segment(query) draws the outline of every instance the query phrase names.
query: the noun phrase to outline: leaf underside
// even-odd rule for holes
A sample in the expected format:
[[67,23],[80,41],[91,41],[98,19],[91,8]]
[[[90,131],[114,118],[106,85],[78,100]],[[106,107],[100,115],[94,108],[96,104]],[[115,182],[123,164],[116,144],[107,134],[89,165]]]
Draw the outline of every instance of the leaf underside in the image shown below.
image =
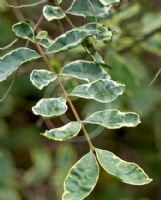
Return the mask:
[[65,141],[70,139],[76,136],[77,136],[81,129],[81,124],[78,122],[71,122],[59,128],[52,129],[41,134],[42,135],[51,140],[60,141]]

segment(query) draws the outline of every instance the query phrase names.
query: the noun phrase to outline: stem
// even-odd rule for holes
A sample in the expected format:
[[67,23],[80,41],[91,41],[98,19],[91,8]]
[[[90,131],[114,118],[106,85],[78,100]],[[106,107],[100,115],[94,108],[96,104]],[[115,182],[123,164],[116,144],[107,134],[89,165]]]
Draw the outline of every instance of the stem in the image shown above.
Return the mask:
[[[84,125],[79,116],[77,111],[74,106],[66,91],[66,90],[63,85],[59,77],[57,77],[57,81],[66,99],[69,104],[72,111],[76,119],[81,125],[83,132],[89,145],[91,151],[94,151],[95,148],[94,145],[93,145],[88,133]],[[44,61],[47,65],[50,70],[54,72],[55,72],[51,65],[50,65],[48,57],[45,54],[40,45],[36,42],[35,42],[37,49],[41,55]]]

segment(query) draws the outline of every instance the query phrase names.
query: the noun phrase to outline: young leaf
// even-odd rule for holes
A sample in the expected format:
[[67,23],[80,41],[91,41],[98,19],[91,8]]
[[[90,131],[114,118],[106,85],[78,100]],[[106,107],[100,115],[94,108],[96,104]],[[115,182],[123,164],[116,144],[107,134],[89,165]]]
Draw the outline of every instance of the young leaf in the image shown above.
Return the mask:
[[98,0],[105,6],[109,6],[116,3],[120,3],[121,0]]
[[111,152],[99,149],[96,149],[97,158],[100,164],[103,168],[106,171],[110,174],[116,177],[122,181],[122,182],[133,185],[144,185],[149,183],[152,181],[139,166],[134,163],[124,161]]
[[95,157],[93,153],[90,152],[83,157],[73,166],[69,172],[69,173],[65,180],[64,185],[64,193],[62,199],[63,200],[82,200],[90,194],[94,188],[97,182],[99,175],[99,167]]
[[23,22],[19,22],[15,24],[12,26],[12,30],[15,34],[16,35],[21,38],[29,40],[33,42],[34,40],[34,33],[29,23],[25,21],[21,21]]
[[77,136],[81,129],[81,126],[79,122],[71,122],[59,128],[52,129],[41,134],[42,135],[48,138],[49,139],[57,141],[65,141],[70,139],[76,136]]
[[103,26],[101,27],[100,28],[101,32],[96,36],[97,39],[103,41],[105,43],[110,42],[112,39],[114,33],[115,32],[110,29],[110,28]]
[[37,59],[41,56],[35,51],[27,48],[19,48],[14,50],[0,58],[0,81],[2,81],[4,80],[15,71],[25,63],[29,61],[32,61]]
[[37,87],[37,88],[41,90],[42,89],[46,86],[51,82],[55,80],[57,77],[54,73],[47,70],[33,70],[30,76],[30,79],[33,85]]
[[64,66],[62,70],[61,69],[61,74],[63,75],[67,75],[90,82],[100,79],[109,77],[103,69],[97,63],[88,61],[78,60],[76,61],[74,61]]
[[100,1],[101,0],[74,0],[72,4],[67,11],[67,13],[74,15],[86,17],[84,18],[94,18],[92,19],[99,18],[107,18],[105,17],[109,16],[109,8],[105,7]]
[[61,8],[48,5],[45,5],[43,8],[43,14],[45,18],[49,21],[51,21],[57,19],[61,19],[65,17],[65,13],[64,12]]
[[47,38],[48,34],[48,32],[46,31],[42,31],[38,32],[38,34],[36,35],[36,39],[40,40],[45,39]]
[[45,98],[40,100],[33,108],[32,106],[32,110],[35,115],[39,115],[43,117],[47,117],[46,118],[59,116],[65,113],[67,109],[66,101],[67,100],[61,97],[59,98],[51,98],[45,99]]
[[121,84],[111,80],[107,79],[102,79],[88,84],[84,84],[76,87],[71,93],[71,96],[76,96],[81,97],[87,99],[93,99],[102,103],[105,103],[113,101],[124,92],[125,86],[126,85]]
[[99,34],[101,32],[98,28],[96,23],[89,23],[79,28],[76,28],[66,32],[58,37],[52,42],[47,51],[48,54],[52,53],[56,53],[58,52],[67,50],[75,47],[82,43],[85,38],[95,35]]
[[131,112],[121,112],[117,110],[113,109],[109,110],[106,110],[93,113],[91,116],[87,117],[84,121],[86,123],[93,124],[97,124],[106,128],[111,129],[117,129],[123,127],[133,127],[137,126],[140,122],[140,119],[138,114]]

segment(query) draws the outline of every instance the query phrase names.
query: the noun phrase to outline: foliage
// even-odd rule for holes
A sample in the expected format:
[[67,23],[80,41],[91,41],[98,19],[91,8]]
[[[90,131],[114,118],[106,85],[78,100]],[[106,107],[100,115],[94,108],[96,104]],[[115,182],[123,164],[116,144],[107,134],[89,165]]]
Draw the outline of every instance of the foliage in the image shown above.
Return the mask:
[[[18,37],[30,40],[36,46],[39,56],[35,51],[28,48],[24,48],[16,49],[2,58],[2,81],[28,61],[43,58],[48,69],[32,70],[30,77],[32,83],[40,90],[49,85],[58,84],[62,92],[59,91],[56,96],[63,96],[65,97],[47,98],[41,99],[32,109],[34,114],[42,116],[46,120],[47,118],[59,116],[63,114],[67,111],[66,101],[75,113],[77,122],[72,121],[61,127],[47,130],[42,134],[49,139],[60,141],[68,140],[78,135],[81,127],[85,135],[90,147],[90,152],[78,161],[71,169],[65,180],[64,192],[63,199],[84,199],[93,189],[96,184],[98,177],[98,161],[103,168],[110,174],[116,177],[123,182],[130,184],[137,185],[147,184],[151,181],[140,167],[133,163],[124,161],[110,152],[97,149],[92,145],[84,125],[89,124],[99,125],[111,129],[117,129],[123,127],[134,127],[140,123],[139,115],[132,112],[121,112],[116,109],[113,109],[113,105],[119,107],[113,101],[123,94],[125,87],[124,82],[126,85],[128,93],[140,92],[134,89],[137,88],[135,73],[135,69],[131,70],[128,62],[118,56],[116,52],[111,49],[107,54],[107,62],[104,62],[99,54],[93,45],[93,42],[104,48],[104,41],[110,41],[113,37],[114,32],[106,27],[99,24],[102,22],[97,20],[107,19],[112,4],[117,2],[111,1],[109,6],[109,1],[102,1],[100,0],[94,1],[93,5],[84,3],[81,1],[75,0],[66,13],[83,16],[88,20],[94,21],[78,28],[74,27],[70,30],[54,39],[49,41],[47,35],[43,38],[48,39],[49,43],[45,47],[39,39],[35,36],[36,34],[27,21],[18,22],[13,26],[13,30]],[[90,61],[78,60],[67,62],[61,70],[58,70],[51,64],[46,55],[48,54],[52,60],[53,54],[63,52],[69,55],[73,48],[78,47],[80,44],[91,57]],[[80,120],[77,112],[71,101],[72,97],[80,97],[88,100],[92,99],[100,103],[107,103],[111,102],[108,109],[89,113],[84,120]],[[63,84],[68,75],[72,84],[72,77],[77,79],[77,85],[73,87],[68,91]],[[60,19],[57,13],[51,12],[50,19]],[[110,26],[117,26],[118,21],[111,19]],[[137,103],[134,98],[131,101],[137,109]],[[114,71],[107,68],[108,64],[112,68],[116,66]],[[20,50],[32,52],[29,58],[27,53]],[[82,176],[82,172],[87,175],[87,179]],[[138,64],[134,57],[132,62]],[[83,85],[80,80],[88,82]],[[13,64],[8,66],[8,60]],[[104,156],[101,156],[100,152],[104,152]],[[79,7],[87,9],[78,10]],[[95,150],[97,155],[97,161],[95,157]],[[122,48],[127,48],[123,43]],[[34,33],[31,38],[31,36],[30,32]],[[78,49],[81,53],[84,50]],[[113,80],[121,81],[122,83],[117,82]],[[147,46],[143,44],[143,49]],[[137,80],[142,80],[140,76]],[[24,24],[27,25],[24,30]],[[131,83],[129,82],[135,78]],[[47,16],[44,17],[48,20]],[[26,31],[26,27],[29,29]],[[24,58],[22,54],[26,56]],[[122,103],[120,98],[120,104]],[[61,16],[66,16],[66,14]],[[116,45],[114,40],[114,45]],[[13,56],[14,58],[12,63]]]

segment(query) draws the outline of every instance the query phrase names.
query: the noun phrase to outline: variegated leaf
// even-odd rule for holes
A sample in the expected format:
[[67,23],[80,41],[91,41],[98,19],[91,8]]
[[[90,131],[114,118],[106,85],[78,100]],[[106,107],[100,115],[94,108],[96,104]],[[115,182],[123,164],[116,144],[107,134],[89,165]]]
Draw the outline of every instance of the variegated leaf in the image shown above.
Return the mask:
[[81,124],[78,122],[71,122],[59,128],[55,128],[50,130],[48,130],[44,133],[40,134],[51,140],[60,141],[65,141],[70,139],[76,136],[77,136],[81,129]]
[[63,114],[67,111],[66,99],[65,99],[61,97],[59,98],[47,98],[41,99],[33,108],[32,106],[32,110],[35,115],[39,115],[43,117],[47,117],[46,118],[59,116]]
[[117,110],[113,109],[109,110],[106,110],[93,113],[91,116],[87,117],[84,121],[86,123],[92,124],[96,124],[104,127],[110,129],[117,129],[123,127],[133,127],[137,126],[140,122],[140,119],[138,114],[131,112],[121,112]]
[[120,180],[121,181],[128,184],[135,185],[144,185],[149,183],[152,181],[143,170],[137,164],[129,162],[127,162],[121,159],[111,152],[105,150],[97,149],[96,150],[97,158],[101,166],[110,174],[114,176]]

